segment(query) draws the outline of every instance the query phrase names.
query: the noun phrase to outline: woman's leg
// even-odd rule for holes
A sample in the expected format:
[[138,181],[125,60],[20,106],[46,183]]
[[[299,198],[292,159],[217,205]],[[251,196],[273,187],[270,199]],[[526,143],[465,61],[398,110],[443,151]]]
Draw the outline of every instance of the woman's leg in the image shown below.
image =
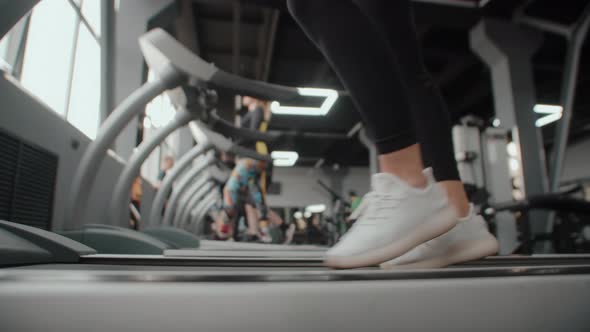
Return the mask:
[[248,228],[246,232],[250,235],[258,235],[259,231],[259,228],[258,223],[260,219],[260,216],[256,208],[250,204],[245,204],[246,218]]
[[349,0],[288,0],[289,10],[307,35],[323,53],[345,87],[351,94],[352,100],[359,111],[380,153],[380,164],[382,171],[394,174],[411,185],[419,187],[425,184],[425,179],[422,173],[423,166],[412,116],[405,95],[405,88],[399,66],[391,61],[387,43],[377,34],[371,22],[363,16],[358,7]]
[[214,229],[218,237],[222,239],[225,239],[233,236],[233,225],[237,212],[237,206],[239,199],[239,186],[237,177],[235,172],[233,172],[223,188],[223,203],[222,208],[214,224],[215,225]]
[[244,159],[237,161],[232,172],[223,189],[223,211],[225,212],[220,214],[220,218],[216,222],[216,226],[219,236],[224,237],[233,235],[233,225],[237,222],[236,218],[238,213],[239,205],[241,203],[240,194],[247,186],[249,168],[248,160]]
[[[413,116],[418,140],[420,145],[425,166],[433,168],[435,177],[446,191],[451,203],[457,210],[460,216],[466,216],[469,211],[469,203],[458,173],[453,147],[450,116],[436,84],[425,68],[422,54],[416,32],[410,0],[352,0],[376,27],[381,37],[390,44],[389,59],[400,69],[400,73],[405,86],[405,95]],[[385,167],[398,161],[384,162]]]
[[[404,254],[415,247],[450,230],[457,222],[455,209],[450,206],[442,189],[434,183],[432,172],[424,169],[417,139],[413,115],[406,96],[406,86],[400,63],[391,59],[390,45],[378,28],[352,0],[288,0],[289,9],[301,27],[323,53],[350,94],[379,150],[381,168],[384,172],[373,176],[373,189],[365,211],[348,234],[326,254],[326,264],[333,267],[348,268],[378,264]],[[396,13],[391,13],[391,20],[396,21]]]

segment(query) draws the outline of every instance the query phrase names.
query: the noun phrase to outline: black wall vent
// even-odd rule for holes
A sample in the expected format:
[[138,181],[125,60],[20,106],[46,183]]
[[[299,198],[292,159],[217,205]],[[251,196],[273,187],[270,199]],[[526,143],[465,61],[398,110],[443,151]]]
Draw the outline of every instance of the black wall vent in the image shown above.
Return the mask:
[[21,140],[4,132],[0,131],[0,219],[28,225],[48,230],[51,229],[53,203],[58,163],[58,157],[50,152]]

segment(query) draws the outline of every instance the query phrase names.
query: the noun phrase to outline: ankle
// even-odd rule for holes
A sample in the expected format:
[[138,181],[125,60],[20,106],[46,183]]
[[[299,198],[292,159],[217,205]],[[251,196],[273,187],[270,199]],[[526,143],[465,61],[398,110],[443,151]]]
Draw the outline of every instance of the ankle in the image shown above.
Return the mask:
[[397,177],[403,181],[411,187],[416,188],[426,188],[429,182],[420,169],[419,171],[413,170],[398,170],[385,167],[385,168],[381,170],[385,173],[391,174]]
[[453,207],[455,208],[457,215],[459,219],[464,219],[470,216],[470,206],[467,202],[467,204],[461,203],[456,203],[450,202]]
[[424,167],[422,162],[420,148],[419,144],[415,144],[403,149],[390,153],[379,155],[379,165],[382,172],[393,174],[398,177],[412,187],[421,188],[426,188],[428,181],[422,172]]
[[438,182],[445,191],[450,205],[454,207],[456,211],[458,218],[463,218],[468,217],[471,211],[471,206],[464,189],[463,182],[457,180],[447,181]]

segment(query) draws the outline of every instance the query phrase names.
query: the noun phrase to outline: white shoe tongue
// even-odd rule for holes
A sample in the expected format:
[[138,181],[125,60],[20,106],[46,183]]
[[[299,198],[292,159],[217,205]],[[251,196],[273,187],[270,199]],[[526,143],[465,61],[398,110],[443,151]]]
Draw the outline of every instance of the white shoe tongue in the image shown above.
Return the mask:
[[388,173],[380,173],[372,175],[372,187],[375,192],[392,194],[393,193],[402,193],[407,190],[408,186],[405,182],[396,176],[392,174]]

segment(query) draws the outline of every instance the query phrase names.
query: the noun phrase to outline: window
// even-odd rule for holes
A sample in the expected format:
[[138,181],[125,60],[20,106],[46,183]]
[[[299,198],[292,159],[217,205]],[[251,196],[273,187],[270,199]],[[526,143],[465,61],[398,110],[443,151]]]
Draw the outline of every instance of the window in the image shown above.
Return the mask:
[[5,36],[1,41],[0,39],[0,70],[4,69],[9,70],[10,70],[10,66],[7,61],[8,45],[10,37],[10,35]]
[[[174,107],[167,94],[164,93],[159,96],[155,98],[149,103],[147,104],[145,113],[144,122],[144,127],[148,129],[152,127],[158,128],[164,126],[174,119],[175,111]],[[155,77],[152,71],[149,71],[148,76],[148,82],[154,81]]]
[[[146,105],[143,123],[143,138],[147,139],[154,134],[156,130],[172,121],[175,115],[175,109],[167,94],[164,93],[154,99]],[[163,143],[151,154],[142,167],[142,176],[153,183],[157,183],[160,169],[160,161],[163,156],[175,156],[176,154],[171,148],[171,146],[178,146],[178,131],[175,131],[173,134],[169,135]],[[148,81],[152,82],[155,78],[154,72],[148,71]]]
[[38,97],[60,115],[65,115],[66,111],[70,76],[70,69],[73,58],[73,43],[76,32],[77,20],[75,9],[65,0],[46,0],[39,3],[32,12],[23,64],[23,70],[21,80],[22,85],[32,93]]
[[[101,56],[99,35],[101,20],[101,0],[43,0],[32,10],[28,27],[26,43],[22,64],[21,84],[56,112],[89,137],[95,139],[99,126],[101,87]],[[4,47],[0,45],[0,56]]]
[[81,9],[83,15],[93,30],[98,34],[100,34],[101,28],[101,19],[100,15],[101,5],[101,1],[93,0],[87,0],[83,1]]
[[100,58],[100,46],[85,26],[81,25],[78,37],[75,57],[75,61],[72,78],[72,85],[67,117],[70,122],[93,140],[96,136],[99,124],[101,88],[100,81],[100,68],[101,63]]

